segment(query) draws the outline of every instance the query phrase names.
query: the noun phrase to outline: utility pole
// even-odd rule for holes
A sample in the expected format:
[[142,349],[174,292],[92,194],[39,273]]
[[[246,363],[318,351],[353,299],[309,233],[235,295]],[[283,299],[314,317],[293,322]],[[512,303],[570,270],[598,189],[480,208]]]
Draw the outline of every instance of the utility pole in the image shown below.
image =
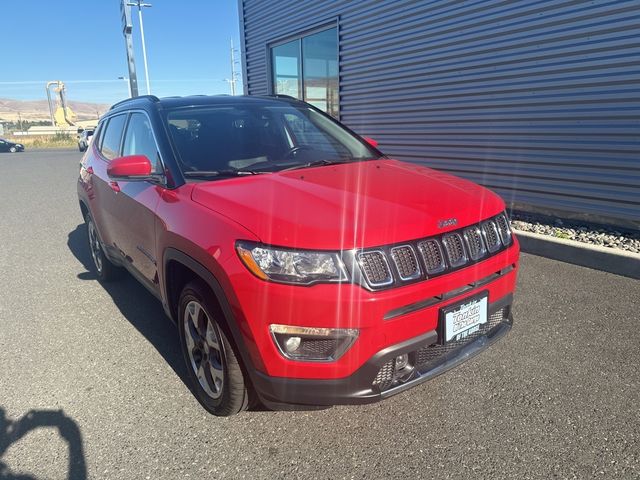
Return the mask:
[[231,73],[231,77],[224,80],[230,84],[231,95],[236,96],[236,83],[238,79],[238,74],[235,69],[236,68],[235,51],[233,44],[233,40],[231,37],[230,42],[230,51]]
[[230,42],[230,46],[231,68],[231,93],[234,97],[236,93],[236,79],[235,66],[234,49],[233,44],[233,40],[231,37]]
[[141,39],[143,54],[143,59],[145,71],[145,75],[147,95],[151,95],[148,67],[147,61],[146,46],[143,23],[142,10],[143,7],[152,7],[152,5],[147,3],[142,3],[142,0],[136,0],[135,3],[131,2],[127,3],[128,6],[138,6],[139,25],[140,24]]

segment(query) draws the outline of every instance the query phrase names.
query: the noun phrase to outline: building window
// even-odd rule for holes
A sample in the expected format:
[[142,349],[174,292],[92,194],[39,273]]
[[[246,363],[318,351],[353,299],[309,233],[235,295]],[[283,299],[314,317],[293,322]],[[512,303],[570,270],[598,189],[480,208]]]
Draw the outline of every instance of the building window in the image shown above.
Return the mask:
[[337,28],[329,28],[271,48],[272,86],[272,93],[288,95],[305,101],[328,113],[334,117],[338,117],[338,57]]
[[288,95],[293,97],[300,98],[302,78],[300,72],[301,61],[300,60],[300,50],[299,39],[273,48],[272,51],[272,69],[274,73],[274,79],[273,83],[274,89],[274,93]]

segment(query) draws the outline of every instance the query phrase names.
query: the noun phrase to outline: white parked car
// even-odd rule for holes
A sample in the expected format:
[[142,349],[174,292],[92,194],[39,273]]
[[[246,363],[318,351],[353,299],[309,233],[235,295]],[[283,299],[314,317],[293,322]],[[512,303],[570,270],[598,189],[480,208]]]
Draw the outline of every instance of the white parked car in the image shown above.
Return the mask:
[[81,153],[87,150],[90,144],[93,137],[94,129],[84,129],[78,136],[78,148]]

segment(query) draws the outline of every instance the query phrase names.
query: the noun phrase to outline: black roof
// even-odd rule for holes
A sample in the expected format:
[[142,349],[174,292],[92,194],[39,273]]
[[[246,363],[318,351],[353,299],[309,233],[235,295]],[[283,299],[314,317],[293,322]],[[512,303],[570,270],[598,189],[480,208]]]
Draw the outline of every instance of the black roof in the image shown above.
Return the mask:
[[298,99],[284,95],[260,96],[244,96],[216,95],[212,96],[206,95],[198,95],[178,97],[165,97],[161,98],[151,95],[146,95],[124,100],[113,105],[110,110],[116,110],[138,106],[148,105],[149,103],[158,104],[164,107],[173,108],[192,106],[221,105],[230,104],[236,105],[241,104],[262,103],[266,102],[271,103],[281,102],[292,103],[300,103]]

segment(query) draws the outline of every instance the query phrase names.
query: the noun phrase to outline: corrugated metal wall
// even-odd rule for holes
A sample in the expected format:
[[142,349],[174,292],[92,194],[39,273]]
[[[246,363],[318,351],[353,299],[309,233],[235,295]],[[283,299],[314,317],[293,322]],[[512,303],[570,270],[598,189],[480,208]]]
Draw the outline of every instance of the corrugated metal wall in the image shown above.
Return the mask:
[[361,134],[377,138],[384,153],[406,160],[423,163],[473,180],[497,191],[508,201],[530,210],[553,208],[576,216],[590,215],[592,219],[640,228],[640,1],[533,1],[529,0],[429,1],[240,0],[241,27],[244,31],[245,85],[249,94],[269,94],[267,43],[338,18],[340,43],[340,119]]

